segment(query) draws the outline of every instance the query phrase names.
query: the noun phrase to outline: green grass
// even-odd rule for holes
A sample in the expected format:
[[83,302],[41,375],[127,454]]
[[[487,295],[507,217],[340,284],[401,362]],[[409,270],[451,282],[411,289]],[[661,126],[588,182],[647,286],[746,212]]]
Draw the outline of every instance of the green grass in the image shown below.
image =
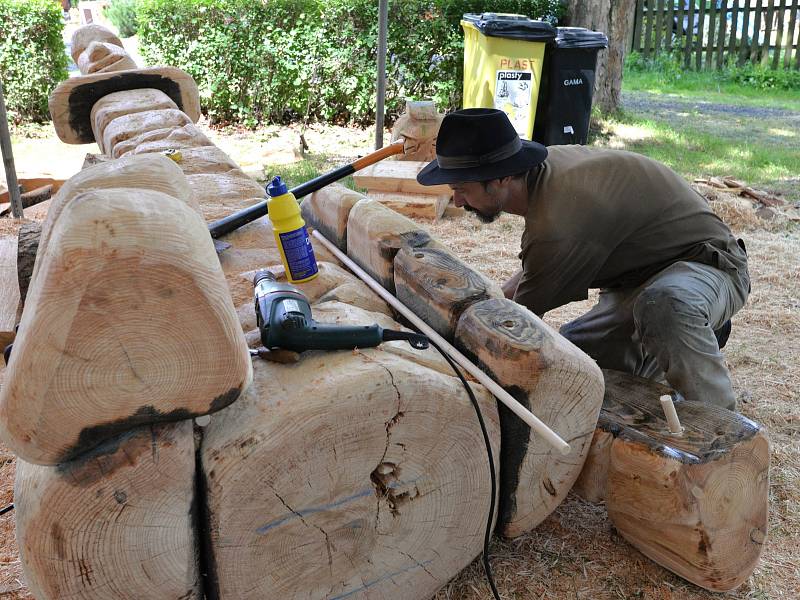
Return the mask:
[[[290,189],[298,185],[306,182],[343,165],[333,162],[327,154],[313,154],[302,160],[289,164],[264,164],[264,181],[269,180],[276,176],[280,176]],[[338,182],[348,188],[355,189],[353,178],[351,175],[344,178]]]
[[800,199],[800,185],[791,182],[784,188],[780,181],[798,177],[798,166],[800,162],[800,145],[782,147],[765,143],[752,143],[746,139],[724,138],[686,126],[679,129],[667,123],[629,113],[622,113],[618,116],[599,121],[599,128],[594,130],[590,143],[594,145],[608,145],[644,154],[667,165],[688,179],[710,176],[732,176],[754,186],[762,186],[786,193],[787,199]]

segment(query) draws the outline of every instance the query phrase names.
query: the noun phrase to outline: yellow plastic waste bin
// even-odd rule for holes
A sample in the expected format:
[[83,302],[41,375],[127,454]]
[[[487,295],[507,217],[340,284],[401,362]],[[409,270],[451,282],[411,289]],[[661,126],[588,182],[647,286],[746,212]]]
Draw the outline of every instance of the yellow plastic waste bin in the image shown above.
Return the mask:
[[520,137],[531,140],[533,131],[546,44],[555,39],[556,29],[547,22],[532,20],[525,16],[497,13],[486,13],[478,14],[466,13],[460,22],[465,34],[463,101],[463,108],[496,108],[505,111]]

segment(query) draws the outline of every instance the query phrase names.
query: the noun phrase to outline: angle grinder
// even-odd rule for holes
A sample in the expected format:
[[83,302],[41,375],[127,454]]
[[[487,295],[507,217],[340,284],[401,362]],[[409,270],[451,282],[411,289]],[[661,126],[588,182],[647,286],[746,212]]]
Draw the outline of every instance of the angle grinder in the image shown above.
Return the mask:
[[414,349],[426,349],[429,345],[428,337],[413,332],[385,329],[377,324],[361,326],[318,323],[313,319],[309,302],[305,295],[294,285],[277,281],[275,275],[267,269],[256,271],[253,281],[255,310],[262,344],[268,349],[280,348],[300,352],[307,350],[334,350],[375,347],[385,341],[406,340]]

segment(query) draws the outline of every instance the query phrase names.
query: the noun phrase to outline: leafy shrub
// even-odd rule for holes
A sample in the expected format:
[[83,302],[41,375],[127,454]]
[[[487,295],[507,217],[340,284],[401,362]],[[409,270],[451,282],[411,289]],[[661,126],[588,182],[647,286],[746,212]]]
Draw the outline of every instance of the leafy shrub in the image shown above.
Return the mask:
[[[181,67],[194,77],[200,89],[203,107],[213,121],[236,121],[251,125],[261,122],[283,122],[300,119],[321,119],[332,122],[371,123],[374,119],[378,24],[378,2],[369,0],[139,0],[140,49],[147,61]],[[432,98],[443,108],[460,106],[463,71],[463,35],[459,23],[463,12],[512,12],[555,19],[562,9],[559,0],[405,0],[390,3],[387,62],[387,111],[390,115],[401,111],[405,97]]]
[[63,22],[60,4],[51,0],[0,0],[0,75],[3,81],[6,105],[12,122],[20,122],[28,120],[41,121],[49,118],[47,101],[49,95],[58,83],[67,78],[67,59],[62,38]]
[[137,12],[137,8],[138,0],[113,0],[104,13],[119,31],[120,37],[125,38],[136,35],[138,29]]
[[732,65],[723,72],[726,79],[741,85],[763,90],[775,89],[782,90],[795,90],[800,89],[800,71],[789,69],[772,69],[760,64],[745,63],[741,66]]

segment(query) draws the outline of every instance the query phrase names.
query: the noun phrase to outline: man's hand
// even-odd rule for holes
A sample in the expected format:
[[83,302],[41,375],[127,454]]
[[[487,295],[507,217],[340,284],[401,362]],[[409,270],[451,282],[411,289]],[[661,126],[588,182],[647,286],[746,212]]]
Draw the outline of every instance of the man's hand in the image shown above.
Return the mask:
[[502,289],[504,294],[507,299],[513,300],[522,275],[522,270],[520,270],[512,276],[509,280],[502,285]]

